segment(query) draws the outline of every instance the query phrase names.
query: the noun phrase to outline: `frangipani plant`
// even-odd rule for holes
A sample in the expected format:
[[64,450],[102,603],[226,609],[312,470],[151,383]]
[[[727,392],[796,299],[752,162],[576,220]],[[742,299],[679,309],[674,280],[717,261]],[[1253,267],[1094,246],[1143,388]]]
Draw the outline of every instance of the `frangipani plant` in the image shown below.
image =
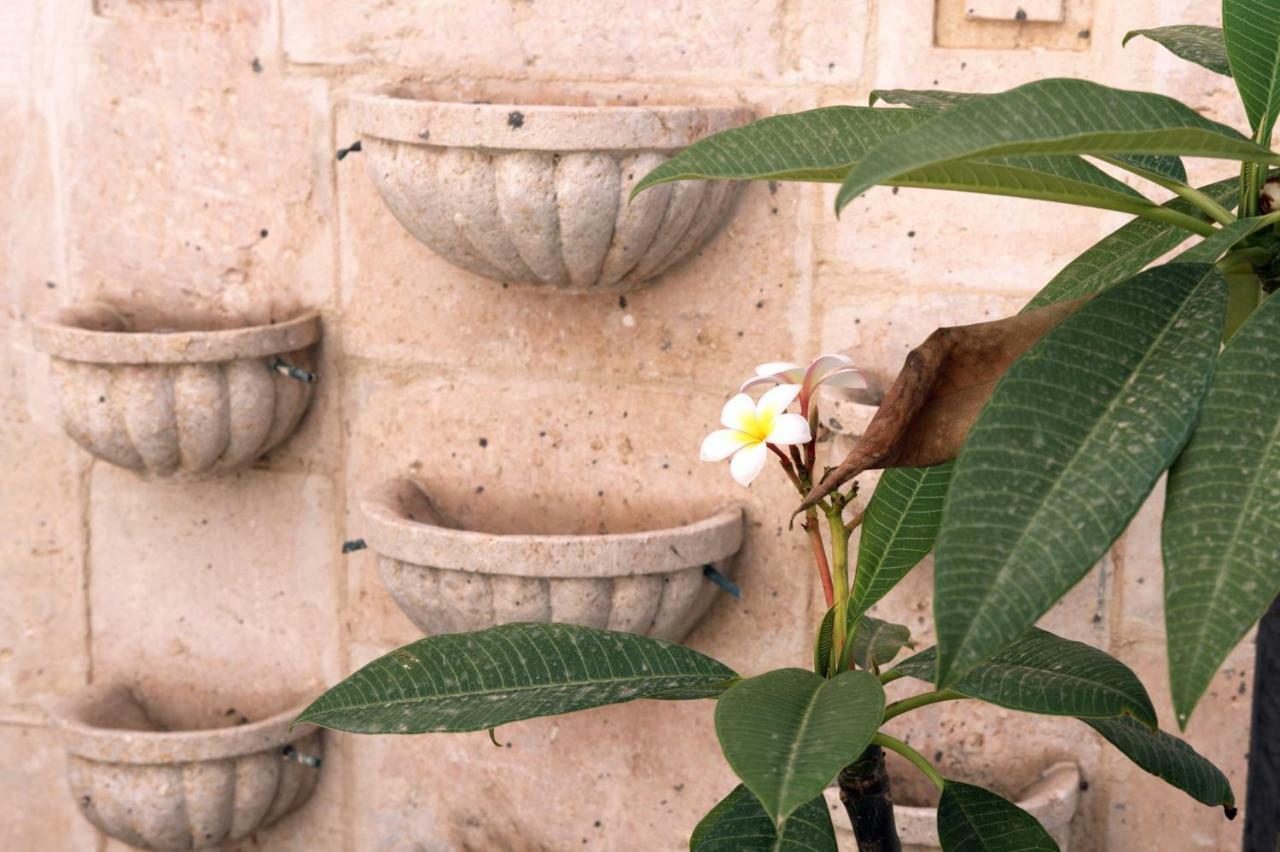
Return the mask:
[[[478,731],[519,720],[639,699],[715,699],[716,730],[724,756],[742,782],[693,830],[692,850],[836,850],[822,790],[836,779],[862,850],[899,849],[880,748],[897,750],[941,790],[938,833],[945,850],[1042,850],[1057,845],[1032,817],[990,791],[947,777],[893,733],[895,719],[934,702],[976,700],[1023,712],[1077,718],[1136,764],[1197,800],[1235,816],[1235,798],[1226,777],[1186,743],[1161,729],[1150,696],[1129,667],[1099,650],[1037,629],[1034,622],[1077,583],[1123,531],[1160,476],[1169,472],[1163,531],[1170,682],[1177,723],[1183,727],[1225,657],[1280,591],[1280,300],[1280,216],[1268,178],[1280,156],[1269,148],[1280,105],[1280,0],[1224,0],[1222,29],[1179,25],[1135,32],[1235,81],[1251,124],[1248,134],[1207,119],[1172,98],[1071,79],[1044,80],[994,94],[896,90],[872,92],[870,107],[834,107],[769,118],[709,137],[654,170],[635,189],[689,179],[828,181],[839,184],[837,212],[874,185],[956,190],[1045,200],[1125,212],[1135,218],[1066,266],[1015,318],[940,330],[913,351],[877,414],[845,460],[819,469],[815,381],[857,381],[849,363],[767,364],[743,388],[769,387],[759,398],[733,396],[701,456],[729,462],[735,479],[748,485],[773,454],[802,497],[799,508],[829,608],[815,636],[812,671],[793,667],[746,677],[688,647],[569,625],[508,624],[475,633],[427,637],[375,661],[319,697],[300,720],[363,734]],[[866,614],[936,545],[935,646],[897,662],[910,633]],[[1240,177],[1196,188],[1187,182],[1183,156],[1239,161]],[[848,516],[860,473],[886,468],[863,514]],[[907,678],[931,683],[930,690],[890,701],[884,687]],[[1115,169],[1140,177],[1144,192],[1112,176]],[[850,532],[862,526],[855,560],[849,553]],[[1146,267],[1192,240],[1172,261]]]

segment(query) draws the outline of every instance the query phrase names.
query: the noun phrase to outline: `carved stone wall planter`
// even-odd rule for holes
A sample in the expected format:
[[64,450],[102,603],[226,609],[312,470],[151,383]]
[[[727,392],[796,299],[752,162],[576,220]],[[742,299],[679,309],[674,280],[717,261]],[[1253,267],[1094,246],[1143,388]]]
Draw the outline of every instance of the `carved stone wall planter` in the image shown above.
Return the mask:
[[475,630],[508,621],[565,622],[642,634],[672,641],[682,640],[721,591],[703,575],[705,564],[726,575],[744,537],[742,508],[734,504],[701,521],[683,526],[632,533],[597,535],[500,535],[456,529],[444,525],[427,495],[414,482],[398,478],[363,500],[367,544],[377,553],[381,578],[403,611],[424,633],[435,634]]
[[302,706],[257,722],[216,729],[187,731],[159,731],[143,705],[121,686],[95,686],[51,709],[50,719],[68,754],[67,774],[71,793],[85,817],[107,835],[137,848],[156,850],[206,849],[237,841],[297,808],[309,798],[318,780],[321,751],[321,731],[309,725],[288,730]]
[[[1055,839],[1063,852],[1070,852],[1071,824],[1078,807],[1081,778],[1078,767],[1072,763],[1058,763],[1046,770],[1037,781],[1019,797],[1018,806],[1036,818]],[[937,808],[894,805],[895,819],[904,852],[935,852],[940,849],[937,827]],[[833,817],[841,849],[855,847],[855,842],[836,788],[832,787],[824,792]]]
[[412,235],[457,266],[499,281],[552,287],[577,292],[633,290],[703,246],[727,217],[739,192],[738,183],[690,181],[654,187],[629,202],[631,187],[676,151],[709,134],[747,123],[753,114],[748,109],[723,107],[518,105],[432,101],[418,90],[404,88],[354,98],[352,104],[370,175],[391,212]]
[[[193,323],[166,325],[132,322],[108,305],[94,304],[35,321],[36,346],[52,355],[52,371],[65,431],[95,457],[153,478],[196,479],[229,474],[245,468],[293,434],[311,398],[312,349],[319,337],[319,317],[313,313],[273,325],[206,330]],[[297,369],[291,378],[278,360]]]

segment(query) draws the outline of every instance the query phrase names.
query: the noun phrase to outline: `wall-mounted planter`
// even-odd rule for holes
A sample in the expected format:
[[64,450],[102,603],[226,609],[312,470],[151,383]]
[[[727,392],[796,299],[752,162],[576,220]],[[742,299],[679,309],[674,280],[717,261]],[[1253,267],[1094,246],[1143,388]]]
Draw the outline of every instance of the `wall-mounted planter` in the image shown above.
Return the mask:
[[433,634],[468,631],[514,621],[565,622],[642,634],[672,641],[683,639],[721,591],[703,575],[705,564],[726,575],[743,539],[742,507],[733,505],[701,521],[683,526],[632,533],[597,535],[499,535],[446,527],[426,494],[412,480],[397,479],[374,492],[363,501],[366,543],[377,553],[381,578],[402,610],[424,633]]
[[69,789],[84,816],[106,834],[138,849],[181,850],[212,848],[242,839],[304,804],[316,786],[320,766],[321,733],[308,724],[288,730],[302,706],[264,720],[231,727],[189,731],[160,731],[149,717],[147,709],[123,686],[95,686],[53,708],[49,717],[67,752]]
[[369,172],[388,208],[411,234],[455,265],[499,281],[546,286],[574,292],[631,291],[691,254],[711,237],[727,217],[740,189],[738,183],[690,181],[654,187],[629,202],[630,188],[672,154],[706,135],[750,122],[751,110],[736,107],[523,105],[432,101],[409,87],[352,98],[352,105]]
[[878,394],[868,391],[850,391],[838,388],[820,387],[818,391],[818,405],[821,424],[833,433],[854,437],[861,436],[878,410]]
[[[1047,769],[1035,783],[1022,794],[1017,803],[1019,807],[1034,816],[1055,839],[1063,852],[1070,851],[1071,825],[1079,804],[1080,776],[1078,767],[1072,763],[1058,763]],[[937,808],[894,805],[895,819],[904,852],[935,852],[940,849],[937,827]],[[824,792],[833,817],[841,850],[855,850],[856,844],[836,788],[832,787]]]
[[319,315],[310,314],[272,325],[206,330],[190,325],[161,328],[135,324],[109,306],[96,303],[35,321],[36,346],[51,355],[52,371],[65,431],[95,457],[153,478],[196,479],[229,474],[245,468],[294,433],[312,395],[311,382],[288,376],[273,366],[279,359],[303,372],[312,370],[312,349],[319,337]]

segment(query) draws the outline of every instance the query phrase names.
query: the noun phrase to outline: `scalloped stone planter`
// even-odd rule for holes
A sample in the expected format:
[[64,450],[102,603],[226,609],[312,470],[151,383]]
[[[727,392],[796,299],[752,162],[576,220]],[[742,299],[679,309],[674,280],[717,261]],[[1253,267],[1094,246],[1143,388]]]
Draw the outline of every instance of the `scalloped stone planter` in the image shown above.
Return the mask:
[[367,544],[377,553],[381,578],[404,613],[426,634],[470,631],[510,621],[563,622],[636,633],[672,641],[683,640],[718,595],[726,594],[705,577],[702,566],[709,564],[726,576],[743,539],[743,511],[735,504],[703,520],[683,526],[632,533],[597,535],[502,535],[455,529],[444,524],[428,496],[412,480],[396,479],[369,495],[362,503]]
[[306,724],[290,732],[290,723],[303,710],[301,706],[261,721],[231,727],[190,731],[158,731],[145,708],[125,687],[94,686],[51,709],[50,720],[68,754],[67,776],[72,796],[86,818],[107,835],[139,849],[182,850],[213,848],[242,839],[306,803],[317,783],[321,752],[321,731]]
[[[1017,804],[1037,819],[1058,843],[1062,852],[1070,851],[1071,823],[1078,808],[1081,777],[1078,768],[1074,763],[1058,763],[1048,768],[1035,783],[1022,794]],[[894,805],[894,815],[904,852],[937,852],[940,848],[937,829],[937,808]],[[824,792],[833,817],[841,850],[855,850],[856,844],[836,788],[832,787]]]
[[653,187],[629,202],[630,188],[672,154],[706,135],[750,122],[752,111],[738,107],[533,105],[445,102],[426,99],[421,91],[403,88],[353,97],[352,104],[370,176],[391,212],[412,235],[455,265],[498,281],[550,287],[573,292],[622,292],[636,288],[693,253],[713,235],[727,217],[739,193],[739,183],[690,181]]
[[133,323],[108,305],[96,304],[63,311],[34,322],[35,345],[49,354],[62,420],[66,433],[95,457],[151,478],[198,479],[230,474],[245,468],[293,434],[312,396],[312,384],[279,373],[270,366],[277,357],[306,372],[313,368],[313,347],[319,338],[319,316],[313,312],[273,325],[207,330],[186,323],[164,328]]

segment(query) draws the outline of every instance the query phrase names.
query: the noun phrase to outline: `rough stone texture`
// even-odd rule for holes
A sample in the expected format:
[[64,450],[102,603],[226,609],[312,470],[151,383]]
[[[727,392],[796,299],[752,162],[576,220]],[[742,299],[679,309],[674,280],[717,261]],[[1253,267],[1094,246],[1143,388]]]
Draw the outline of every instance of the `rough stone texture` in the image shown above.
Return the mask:
[[458,266],[498,281],[553,287],[572,292],[629,292],[686,258],[714,235],[736,202],[742,185],[729,182],[684,182],[656,187],[631,200],[630,192],[644,175],[666,162],[671,153],[708,134],[749,122],[748,109],[601,105],[475,104],[434,101],[418,90],[397,90],[355,97],[354,105],[369,175],[397,220],[418,239]]
[[[1116,214],[954,193],[876,189],[834,219],[831,187],[749,185],[717,237],[636,292],[573,296],[503,283],[461,270],[411,236],[391,214],[358,154],[336,163],[333,151],[360,138],[354,99],[389,86],[420,85],[439,101],[744,106],[761,116],[836,103],[861,103],[875,86],[992,90],[1046,76],[1077,76],[1177,95],[1213,118],[1240,125],[1243,113],[1227,81],[1139,40],[1122,49],[1121,35],[1135,27],[1218,20],[1215,0],[1061,0],[1063,23],[968,19],[952,0],[670,0],[422,2],[418,0],[9,0],[0,22],[0,190],[0,314],[0,522],[0,848],[124,851],[81,819],[63,787],[63,753],[30,707],[91,682],[125,682],[173,728],[209,728],[231,707],[253,718],[269,715],[421,632],[387,593],[371,550],[340,555],[341,542],[365,534],[359,496],[397,476],[418,479],[461,528],[591,534],[689,524],[732,499],[745,500],[745,537],[733,565],[742,600],[718,593],[685,642],[746,673],[804,663],[822,606],[803,538],[785,526],[794,495],[774,472],[743,493],[720,465],[699,464],[696,447],[725,400],[756,363],[846,349],[883,384],[930,329],[1015,312],[1060,266],[1124,219]],[[328,736],[321,783],[307,806],[233,846],[236,850],[686,849],[689,829],[734,783],[716,748],[709,703],[645,702],[501,728],[497,750],[484,734],[412,738]],[[315,308],[325,319],[314,399],[296,434],[249,471],[211,482],[151,483],[78,452],[58,423],[49,359],[34,349],[29,329],[35,315],[92,300],[262,324]],[[1238,848],[1240,827],[1133,767],[1079,724],[954,702],[893,723],[947,773],[1017,795],[1059,760],[1077,763],[1086,782],[1072,826],[1074,848],[1202,850]],[[1044,621],[1049,628],[1107,649],[1137,669],[1168,721],[1156,495],[1104,562]],[[1185,736],[1242,787],[1253,647],[1246,640],[1225,664]],[[930,643],[932,570],[928,560],[875,609]],[[889,766],[905,803],[929,806],[928,783],[892,757]],[[1222,177],[1223,165],[1191,162],[1196,181]],[[895,698],[924,687],[898,681]]]
[[217,727],[198,730],[172,730],[155,723],[156,711],[142,703],[125,687],[100,684],[54,706],[51,721],[68,754],[67,777],[72,797],[88,820],[110,836],[137,848],[160,850],[209,849],[241,840],[305,804],[316,786],[323,759],[320,731],[310,725],[289,729],[302,707],[289,708],[262,720],[230,715]]
[[64,429],[78,444],[98,458],[153,478],[198,479],[222,476],[243,470],[294,433],[312,394],[312,348],[319,335],[319,318],[313,314],[272,325],[189,331],[187,323],[126,314],[105,303],[95,303],[35,322],[37,346],[50,355]]
[[686,526],[599,535],[497,534],[480,530],[461,530],[447,523],[425,490],[406,478],[387,483],[362,502],[367,540],[378,556],[380,577],[405,614],[427,634],[465,632],[512,621],[565,622],[642,634],[669,641],[681,641],[722,591],[706,580],[703,567],[709,565],[728,577],[732,557],[742,545],[743,512],[737,505]]

